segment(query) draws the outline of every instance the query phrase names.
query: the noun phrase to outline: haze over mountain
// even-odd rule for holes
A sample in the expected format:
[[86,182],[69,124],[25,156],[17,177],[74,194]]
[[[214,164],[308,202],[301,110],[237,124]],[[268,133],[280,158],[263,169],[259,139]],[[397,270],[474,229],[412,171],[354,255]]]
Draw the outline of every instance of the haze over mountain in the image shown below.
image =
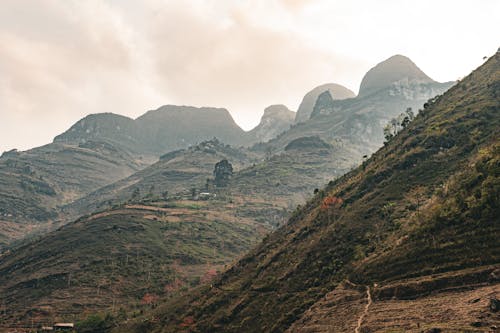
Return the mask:
[[137,1],[57,1],[48,6],[44,3],[31,3],[28,7],[23,1],[4,0],[0,17],[2,78],[0,84],[0,152],[15,148],[23,150],[46,144],[76,121],[89,113],[114,112],[135,119],[145,111],[164,104],[226,107],[241,127],[248,130],[258,124],[261,110],[274,103],[282,103],[296,111],[304,92],[323,82],[337,82],[356,92],[363,74],[377,61],[397,53],[409,55],[428,74],[439,81],[457,80],[482,63],[482,57],[496,51],[498,13],[500,9],[498,0],[481,0],[479,6],[476,2],[451,0],[408,2],[389,0],[382,2],[314,0],[239,1],[169,0],[167,7],[161,0]]

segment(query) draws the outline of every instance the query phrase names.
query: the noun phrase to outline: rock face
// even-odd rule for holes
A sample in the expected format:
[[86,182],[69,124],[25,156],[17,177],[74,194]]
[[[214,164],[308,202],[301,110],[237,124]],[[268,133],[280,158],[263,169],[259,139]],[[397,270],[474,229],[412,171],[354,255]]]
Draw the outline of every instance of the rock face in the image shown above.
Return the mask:
[[55,142],[75,144],[80,144],[90,140],[108,141],[136,155],[157,157],[166,152],[187,147],[194,144],[216,137],[226,143],[230,143],[234,145],[241,145],[246,142],[245,132],[235,123],[229,112],[225,109],[204,107],[200,108],[185,106],[165,105],[156,110],[149,111],[135,120],[122,116],[110,113],[90,115],[79,121],[68,130],[54,139]]
[[319,115],[332,113],[334,108],[334,101],[329,91],[327,89],[325,92],[321,93],[318,97],[314,106],[313,111],[311,114],[311,118],[312,118]]
[[359,96],[365,96],[392,85],[393,83],[402,82],[407,85],[412,84],[420,84],[437,83],[433,80],[422,71],[407,57],[400,55],[395,55],[378,64],[366,73],[360,85]]
[[295,112],[291,111],[284,105],[278,104],[280,105],[272,105],[266,108],[259,124],[255,128],[248,132],[251,141],[258,142],[266,142],[274,138],[291,127],[295,118]]
[[320,94],[326,91],[330,91],[331,97],[335,100],[339,100],[356,97],[356,95],[350,90],[341,85],[333,83],[328,83],[319,86],[308,92],[304,97],[297,111],[295,119],[296,123],[305,121],[309,119],[312,112],[317,99]]

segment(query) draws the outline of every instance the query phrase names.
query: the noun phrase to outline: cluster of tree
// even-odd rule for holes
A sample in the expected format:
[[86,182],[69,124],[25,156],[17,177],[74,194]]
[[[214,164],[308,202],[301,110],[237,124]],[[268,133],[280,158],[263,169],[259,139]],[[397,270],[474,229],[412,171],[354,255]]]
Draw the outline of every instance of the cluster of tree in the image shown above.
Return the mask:
[[391,119],[387,125],[383,129],[386,142],[390,141],[393,137],[403,129],[407,127],[409,123],[413,120],[415,116],[411,108],[407,108],[405,112],[401,113],[398,117]]

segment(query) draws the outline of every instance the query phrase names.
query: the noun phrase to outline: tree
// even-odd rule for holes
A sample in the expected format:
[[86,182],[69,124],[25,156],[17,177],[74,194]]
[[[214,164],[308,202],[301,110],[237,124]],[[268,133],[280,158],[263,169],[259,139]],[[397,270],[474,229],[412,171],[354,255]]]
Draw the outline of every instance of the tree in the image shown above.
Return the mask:
[[383,129],[384,137],[387,143],[389,141],[403,129],[405,129],[409,124],[415,117],[412,108],[408,108],[396,118],[392,118],[388,123]]
[[231,164],[228,160],[225,159],[215,164],[214,173],[215,181],[214,181],[216,186],[219,187],[226,187],[229,182],[229,181],[233,174],[233,168]]
[[168,196],[169,194],[168,190],[166,190],[162,192],[162,196],[165,201],[168,200]]
[[140,195],[140,190],[139,188],[135,188],[133,192],[132,193],[131,200],[133,201],[137,201],[139,199]]

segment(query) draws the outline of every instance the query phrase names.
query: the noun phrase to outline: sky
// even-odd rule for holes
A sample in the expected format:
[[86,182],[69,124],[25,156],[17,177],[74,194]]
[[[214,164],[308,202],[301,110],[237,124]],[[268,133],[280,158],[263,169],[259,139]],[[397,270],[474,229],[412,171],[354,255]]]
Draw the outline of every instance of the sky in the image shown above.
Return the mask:
[[23,150],[48,143],[78,120],[90,113],[111,112],[135,118],[148,111],[166,104],[223,107],[228,109],[237,123],[246,130],[256,126],[265,107],[274,104],[284,104],[295,111],[305,93],[318,85],[329,82],[341,84],[357,93],[362,77],[371,67],[395,54],[407,55],[428,75],[438,81],[450,81],[463,77],[483,62],[483,56],[492,56],[500,45],[500,0],[376,0],[80,0],[2,0],[0,11],[0,152],[15,148]]

